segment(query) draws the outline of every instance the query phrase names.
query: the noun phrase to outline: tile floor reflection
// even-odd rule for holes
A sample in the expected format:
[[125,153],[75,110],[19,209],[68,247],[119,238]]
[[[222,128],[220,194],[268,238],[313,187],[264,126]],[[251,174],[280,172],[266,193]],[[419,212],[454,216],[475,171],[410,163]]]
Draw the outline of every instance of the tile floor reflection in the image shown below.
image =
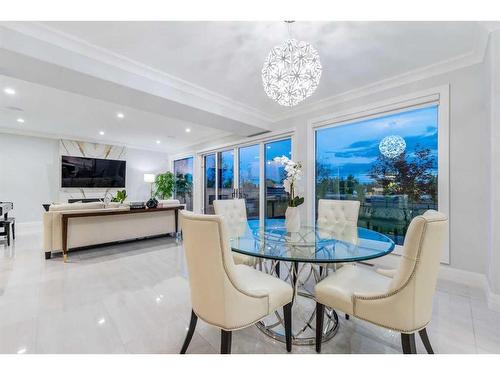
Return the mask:
[[[189,289],[182,249],[172,238],[161,238],[70,253],[69,263],[64,264],[60,255],[46,261],[40,249],[41,233],[20,233],[10,248],[0,241],[0,353],[178,353],[186,333],[190,315]],[[436,353],[500,353],[500,313],[489,310],[482,291],[449,281],[439,281],[435,297],[433,319],[427,330]],[[333,339],[323,345],[323,353],[400,353],[400,339],[398,334],[352,318],[348,322],[341,315],[339,331]],[[233,353],[286,353],[284,345],[265,336],[254,326],[233,334]],[[219,330],[200,321],[187,353],[218,353],[220,339]],[[315,353],[313,347],[295,345],[292,353]],[[425,354],[424,347],[417,337],[417,351]]]

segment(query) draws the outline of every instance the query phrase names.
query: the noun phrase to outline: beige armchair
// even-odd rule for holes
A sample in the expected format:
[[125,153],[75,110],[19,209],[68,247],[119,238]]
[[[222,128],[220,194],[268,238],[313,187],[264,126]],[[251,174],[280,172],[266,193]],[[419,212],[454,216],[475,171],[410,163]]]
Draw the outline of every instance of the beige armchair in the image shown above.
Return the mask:
[[182,355],[186,352],[195,329],[198,317],[208,323],[221,329],[221,354],[231,353],[231,332],[252,325],[273,312],[279,308],[283,307],[285,325],[286,347],[287,351],[291,351],[291,332],[292,328],[291,313],[293,291],[291,286],[283,281],[245,265],[235,265],[233,258],[225,225],[220,215],[204,215],[194,214],[187,211],[181,211],[181,218],[183,229],[183,242],[188,268],[192,307],[191,322],[181,351]]
[[403,353],[416,353],[414,333],[419,332],[428,353],[434,353],[425,330],[432,316],[432,304],[442,250],[446,236],[448,219],[445,215],[431,209],[422,215],[414,218],[407,231],[399,267],[395,272],[378,271],[363,267],[345,266],[316,285],[315,290],[317,304],[316,319],[316,351],[321,352],[321,337],[323,326],[324,305],[372,323],[401,333]]
[[[239,236],[245,233],[248,227],[245,200],[243,199],[230,199],[226,200],[214,200],[213,204],[214,206],[215,214],[223,217],[226,223],[226,227],[230,236]],[[243,264],[253,266],[256,264],[256,259],[253,257],[238,253],[233,253],[234,262],[237,264]]]

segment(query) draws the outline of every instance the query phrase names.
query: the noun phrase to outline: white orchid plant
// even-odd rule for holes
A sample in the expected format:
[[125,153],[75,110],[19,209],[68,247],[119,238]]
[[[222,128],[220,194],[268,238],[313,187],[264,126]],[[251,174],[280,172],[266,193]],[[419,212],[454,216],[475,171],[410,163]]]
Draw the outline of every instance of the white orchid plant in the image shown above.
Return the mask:
[[302,166],[301,162],[295,162],[291,160],[287,157],[283,155],[283,156],[274,158],[275,162],[283,165],[286,173],[286,177],[284,181],[284,187],[286,192],[289,193],[289,200],[288,207],[297,207],[304,203],[304,197],[299,197],[298,194],[296,196],[297,186],[297,182],[301,179],[302,171]]

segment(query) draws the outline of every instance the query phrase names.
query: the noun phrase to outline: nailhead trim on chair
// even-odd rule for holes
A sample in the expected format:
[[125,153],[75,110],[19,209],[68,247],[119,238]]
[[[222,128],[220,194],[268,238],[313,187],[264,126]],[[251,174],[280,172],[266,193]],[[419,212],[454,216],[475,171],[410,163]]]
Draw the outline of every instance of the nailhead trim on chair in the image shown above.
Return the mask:
[[[387,298],[396,294],[403,290],[415,277],[417,268],[420,262],[420,258],[422,247],[423,241],[427,227],[428,222],[426,219],[420,240],[416,258],[414,259],[415,263],[414,267],[407,281],[399,288],[391,292],[382,295],[374,296],[361,296],[353,295],[353,315],[358,318],[379,326],[385,328],[400,332],[406,333],[410,333],[418,331],[426,327],[429,322],[417,329],[416,330],[406,331],[376,323],[367,319],[357,316],[356,311],[356,300],[374,300]],[[433,220],[433,222],[440,221],[447,221],[445,220]],[[408,257],[402,256],[408,259],[412,259]]]
[[[222,231],[221,223],[219,221],[215,221],[217,224],[219,232],[219,238],[220,246],[222,251],[223,265],[226,275],[232,286],[238,291],[244,295],[255,298],[266,298],[268,307],[266,308],[269,313],[270,302],[269,304],[269,295],[257,295],[246,292],[243,291],[236,286],[231,278],[230,278],[225,264],[224,251],[222,250],[224,245],[222,239],[220,235]],[[221,327],[205,319],[201,315],[195,314],[200,318],[206,322],[219,328],[226,330],[233,330],[242,329],[250,326],[261,320],[265,315],[250,324],[242,326],[232,327]],[[187,220],[198,220],[203,221],[202,219],[191,217]],[[217,215],[212,215],[215,216]]]

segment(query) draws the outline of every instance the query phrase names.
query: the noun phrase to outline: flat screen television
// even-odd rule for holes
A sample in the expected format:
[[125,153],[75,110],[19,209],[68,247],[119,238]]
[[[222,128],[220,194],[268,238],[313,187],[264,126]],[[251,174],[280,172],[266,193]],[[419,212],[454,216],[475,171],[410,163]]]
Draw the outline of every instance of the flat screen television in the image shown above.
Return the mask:
[[61,165],[61,187],[66,188],[125,188],[126,166],[126,161],[82,157],[66,156],[62,156]]

